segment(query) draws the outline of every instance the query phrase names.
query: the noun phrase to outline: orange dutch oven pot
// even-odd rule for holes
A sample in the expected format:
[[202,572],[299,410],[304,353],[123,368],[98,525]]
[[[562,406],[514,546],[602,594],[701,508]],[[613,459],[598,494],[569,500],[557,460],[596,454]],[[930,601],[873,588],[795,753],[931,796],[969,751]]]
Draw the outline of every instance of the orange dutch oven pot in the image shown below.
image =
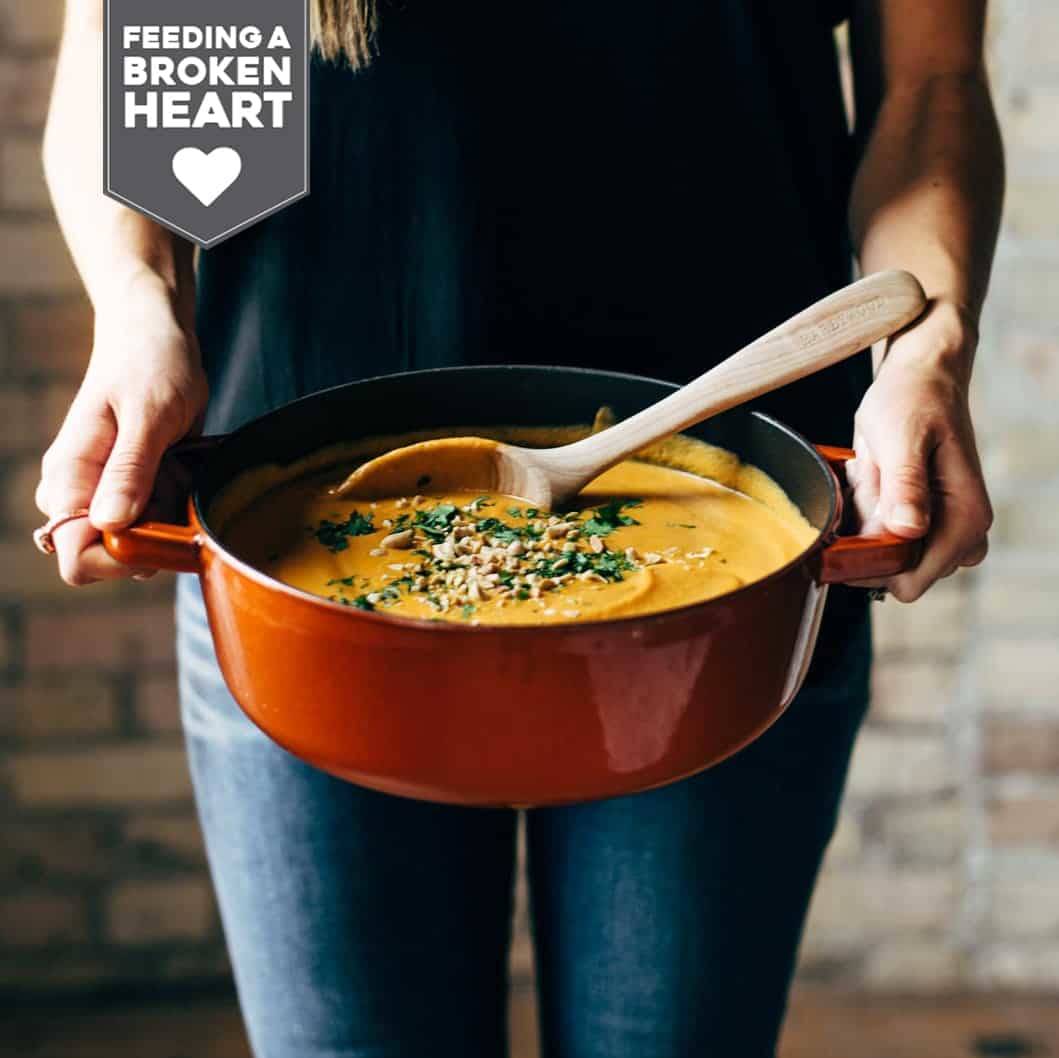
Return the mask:
[[915,564],[919,547],[896,536],[840,536],[843,503],[839,475],[850,450],[814,446],[769,416],[737,408],[688,432],[733,451],[777,480],[821,534],[796,560],[762,580],[715,599],[648,616],[566,625],[492,627],[410,619],[345,607],[282,584],[230,554],[210,526],[210,505],[227,483],[248,467],[289,463],[333,443],[434,427],[589,423],[602,403],[624,418],[665,396],[671,384],[632,376],[568,368],[472,367],[384,376],[324,391],[278,409],[225,437],[201,441],[186,526],[147,522],[104,538],[108,552],[125,564],[198,573],[220,666],[235,700],[258,727],[292,754],[339,777],[389,793],[465,805],[540,805],[573,802],[636,792],[689,776],[736,752],[767,729],[787,707],[806,675],[829,583],[890,575]]

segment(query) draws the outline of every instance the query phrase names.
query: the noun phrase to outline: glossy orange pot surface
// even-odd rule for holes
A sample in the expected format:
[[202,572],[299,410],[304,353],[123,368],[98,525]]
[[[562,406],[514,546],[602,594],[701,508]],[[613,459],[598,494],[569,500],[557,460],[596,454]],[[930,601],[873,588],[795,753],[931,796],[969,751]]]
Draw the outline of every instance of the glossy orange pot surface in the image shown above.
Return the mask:
[[[772,724],[792,700],[808,668],[828,583],[886,575],[915,564],[916,546],[897,537],[838,537],[843,505],[835,468],[852,454],[842,449],[814,449],[777,422],[745,412],[726,413],[727,426],[690,431],[718,443],[745,435],[757,451],[739,453],[773,475],[821,531],[819,541],[785,569],[736,592],[674,611],[612,621],[568,625],[492,627],[410,620],[343,607],[281,584],[230,555],[210,530],[206,513],[213,495],[268,442],[262,461],[286,450],[291,461],[328,442],[327,421],[351,421],[335,413],[425,392],[436,420],[424,412],[415,426],[466,425],[456,391],[517,378],[538,393],[543,385],[566,391],[562,422],[589,421],[597,404],[611,402],[623,416],[661,397],[670,386],[648,380],[568,369],[478,368],[409,374],[358,383],[299,401],[220,441],[198,476],[188,526],[145,524],[105,539],[108,550],[121,561],[199,573],[220,667],[237,702],[262,730],[296,756],[343,778],[386,792],[433,800],[474,805],[536,805],[572,802],[635,792],[691,775],[735,752]],[[517,421],[517,391],[507,420]],[[435,400],[448,386],[454,400]],[[379,432],[366,423],[361,436]]]

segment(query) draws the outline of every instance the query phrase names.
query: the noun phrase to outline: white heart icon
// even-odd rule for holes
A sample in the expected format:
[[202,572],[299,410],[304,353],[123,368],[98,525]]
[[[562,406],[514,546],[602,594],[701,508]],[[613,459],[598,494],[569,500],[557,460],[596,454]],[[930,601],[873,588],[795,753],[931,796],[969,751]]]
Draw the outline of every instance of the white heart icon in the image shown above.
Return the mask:
[[205,206],[209,208],[238,178],[242,169],[242,159],[237,151],[228,147],[216,148],[208,154],[197,148],[187,147],[177,151],[172,160],[172,168],[177,180]]

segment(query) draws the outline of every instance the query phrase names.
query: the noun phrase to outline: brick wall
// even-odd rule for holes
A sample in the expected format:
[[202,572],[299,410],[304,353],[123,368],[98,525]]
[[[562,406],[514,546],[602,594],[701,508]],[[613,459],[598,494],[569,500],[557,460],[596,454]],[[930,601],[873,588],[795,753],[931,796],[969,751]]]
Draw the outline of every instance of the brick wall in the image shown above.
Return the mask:
[[[948,581],[915,607],[877,607],[880,657],[872,712],[854,761],[850,793],[814,906],[803,955],[804,976],[872,989],[947,989],[970,986],[1059,987],[1059,498],[1057,402],[1059,398],[1059,76],[1051,52],[1059,33],[1059,8],[1005,0],[995,3],[989,55],[1009,154],[1009,210],[980,354],[976,406],[998,515],[991,556],[983,570]],[[61,7],[59,0],[0,0],[0,567],[0,987],[81,987],[105,982],[198,979],[224,973],[224,955],[192,809],[176,716],[169,582],[65,590],[47,561],[27,548],[40,452],[57,427],[88,353],[89,317],[48,208],[40,173],[39,144]],[[524,971],[529,957],[522,932],[515,961]]]
[[40,129],[45,112],[62,9],[61,0],[0,0],[0,569],[0,927],[0,986],[46,987],[215,975],[224,971],[223,948],[192,805],[175,704],[170,581],[69,591],[56,578],[53,563],[27,548],[28,532],[40,520],[32,501],[41,452],[57,429],[88,357],[90,315],[49,209],[40,163]]
[[989,41],[990,71],[1007,148],[1008,188],[1005,223],[982,333],[974,397],[976,420],[997,515],[988,561],[980,570],[951,578],[911,608],[890,602],[876,608],[878,659],[872,711],[856,752],[847,801],[812,913],[801,964],[804,976],[872,988],[1059,987],[1059,422],[1055,410],[1059,395],[1059,73],[1053,50],[1059,35],[1059,6],[993,0]]

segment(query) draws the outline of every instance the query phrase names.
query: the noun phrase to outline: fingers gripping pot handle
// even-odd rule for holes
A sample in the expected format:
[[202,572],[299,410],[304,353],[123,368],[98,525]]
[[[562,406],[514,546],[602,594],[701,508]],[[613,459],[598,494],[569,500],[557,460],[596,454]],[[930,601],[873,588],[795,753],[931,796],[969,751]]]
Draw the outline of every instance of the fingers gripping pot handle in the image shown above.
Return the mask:
[[[143,521],[122,530],[104,532],[103,537],[104,549],[117,561],[134,568],[167,570],[178,572],[197,572],[201,569],[200,553],[202,534],[192,526],[150,521]],[[194,438],[184,441],[170,449],[168,455],[186,462],[193,471],[199,461],[208,456],[225,438],[219,435]]]
[[[821,551],[819,577],[821,583],[843,583],[884,578],[915,568],[922,555],[923,543],[921,539],[907,539],[891,533],[884,533],[864,535],[838,535]],[[847,448],[818,445],[816,450],[825,459],[835,476],[841,495],[845,485],[845,465],[855,457],[855,451]]]

